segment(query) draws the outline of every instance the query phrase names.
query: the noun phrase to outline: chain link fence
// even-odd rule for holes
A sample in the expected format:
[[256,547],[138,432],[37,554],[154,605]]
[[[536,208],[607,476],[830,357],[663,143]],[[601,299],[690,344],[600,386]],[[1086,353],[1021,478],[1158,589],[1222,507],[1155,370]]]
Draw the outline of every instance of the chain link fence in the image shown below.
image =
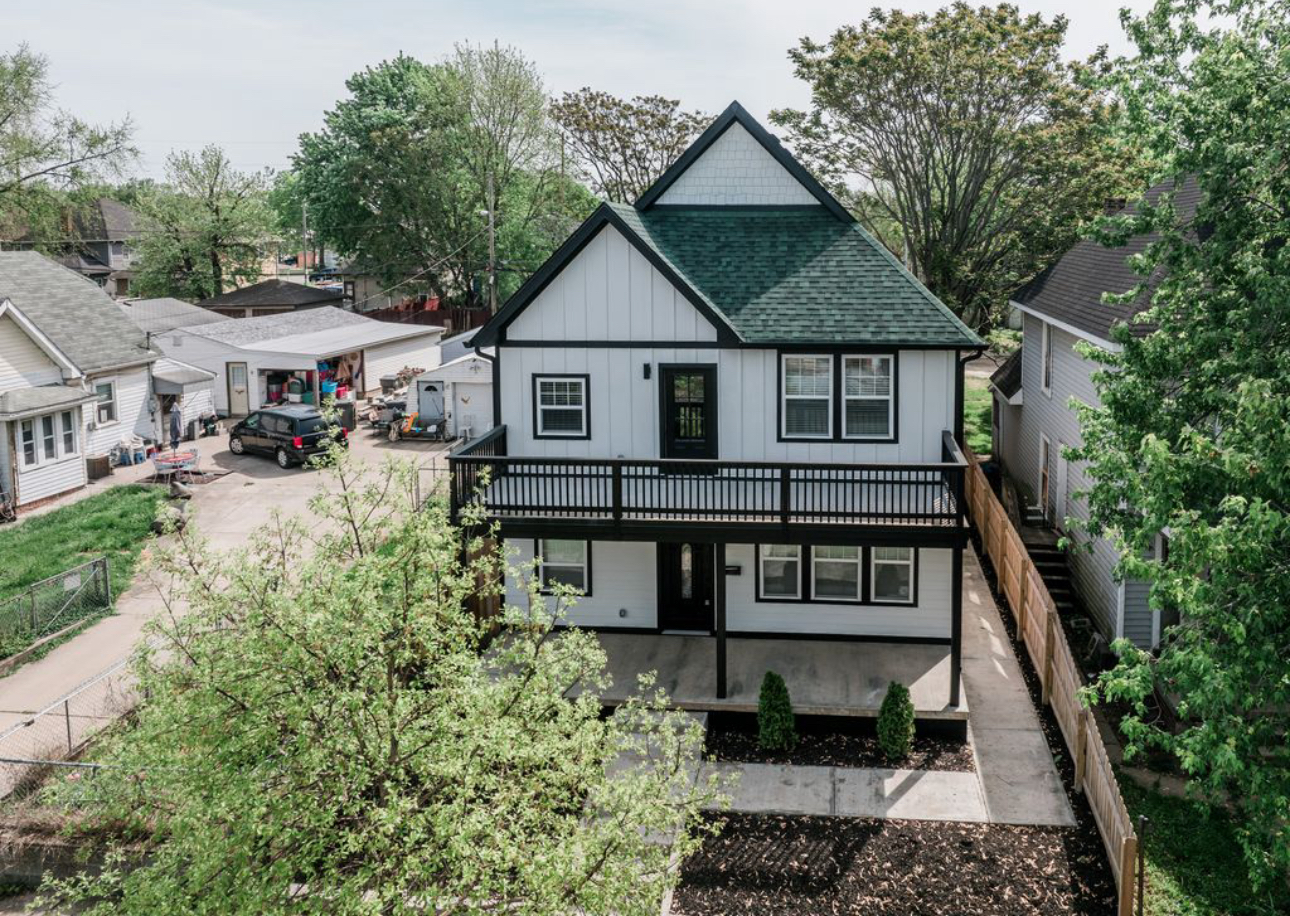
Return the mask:
[[93,735],[116,721],[135,707],[140,699],[130,667],[131,658],[125,658],[92,677],[33,715],[23,717],[0,731],[0,800],[21,799],[38,788],[56,772],[93,771],[93,765],[74,762]]
[[36,583],[20,594],[0,602],[0,658],[5,658],[21,651],[40,639],[80,620],[107,609],[112,602],[107,558],[98,558]]

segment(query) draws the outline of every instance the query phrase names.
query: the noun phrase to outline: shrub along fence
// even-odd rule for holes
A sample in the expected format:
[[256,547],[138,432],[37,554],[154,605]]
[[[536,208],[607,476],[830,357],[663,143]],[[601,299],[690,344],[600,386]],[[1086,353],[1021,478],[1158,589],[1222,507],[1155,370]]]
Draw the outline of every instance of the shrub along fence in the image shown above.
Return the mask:
[[112,601],[107,558],[98,558],[36,583],[23,592],[0,603],[0,659],[7,658],[28,648],[38,641],[91,615],[109,607]]
[[1066,639],[1053,600],[1001,502],[996,497],[970,448],[963,448],[968,461],[966,492],[969,511],[1002,590],[1016,618],[1019,635],[1041,680],[1043,701],[1051,707],[1074,761],[1075,788],[1086,795],[1103,840],[1118,887],[1120,916],[1132,916],[1135,894],[1138,840],[1104,745],[1091,712],[1081,703],[1078,693],[1083,681]]

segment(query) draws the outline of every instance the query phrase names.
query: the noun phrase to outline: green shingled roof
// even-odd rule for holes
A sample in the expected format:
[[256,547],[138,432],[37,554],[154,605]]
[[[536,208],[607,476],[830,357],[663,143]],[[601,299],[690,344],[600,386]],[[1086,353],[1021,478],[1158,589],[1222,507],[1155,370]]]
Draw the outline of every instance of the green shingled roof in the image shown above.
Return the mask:
[[653,207],[641,212],[630,206],[612,205],[614,212],[726,321],[744,342],[755,344],[897,344],[956,347],[980,346],[983,342],[899,264],[892,255],[857,224],[841,221],[823,207],[746,209]]

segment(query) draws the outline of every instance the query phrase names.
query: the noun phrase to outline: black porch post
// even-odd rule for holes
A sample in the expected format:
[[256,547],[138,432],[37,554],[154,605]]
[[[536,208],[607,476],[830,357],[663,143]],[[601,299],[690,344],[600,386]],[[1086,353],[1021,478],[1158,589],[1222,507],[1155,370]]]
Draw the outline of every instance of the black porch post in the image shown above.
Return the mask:
[[952,628],[951,632],[950,687],[949,705],[956,707],[960,704],[960,684],[962,645],[962,610],[963,544],[953,547],[952,559],[951,586],[952,590],[951,597]]
[[716,696],[720,699],[727,698],[727,655],[726,632],[726,544],[718,543],[714,547],[716,619]]

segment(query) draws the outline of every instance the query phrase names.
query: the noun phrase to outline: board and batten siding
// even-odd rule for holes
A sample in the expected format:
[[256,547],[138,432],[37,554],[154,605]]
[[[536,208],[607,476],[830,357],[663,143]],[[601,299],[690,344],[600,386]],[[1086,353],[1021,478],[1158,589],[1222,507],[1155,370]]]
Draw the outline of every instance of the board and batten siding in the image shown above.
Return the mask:
[[12,317],[0,315],[0,392],[22,388],[61,384],[63,380],[61,369]]
[[659,196],[657,203],[664,205],[818,205],[819,201],[796,179],[741,125],[735,122]]
[[[727,564],[741,567],[740,575],[727,575],[727,629],[732,632],[949,639],[951,635],[951,553],[949,549],[924,549],[920,551],[917,606],[756,602],[755,546],[748,544],[727,545]],[[595,628],[655,628],[658,624],[657,545],[647,542],[618,542],[596,541],[591,544],[592,592],[563,609],[559,623]],[[534,542],[526,538],[505,542],[512,563],[521,567],[534,559]],[[513,576],[507,582],[507,602],[522,609],[527,606],[527,593]],[[548,611],[555,612],[555,598],[547,598]]]
[[[1004,464],[1033,506],[1038,500],[1042,433],[1051,441],[1049,517],[1088,519],[1086,502],[1075,495],[1089,488],[1084,462],[1067,462],[1065,483],[1057,480],[1060,448],[1082,445],[1078,416],[1070,404],[1071,399],[1094,406],[1100,404],[1091,376],[1098,366],[1075,351],[1078,337],[1057,327],[1051,328],[1052,386],[1048,394],[1042,390],[1042,319],[1026,314],[1023,325],[1022,378],[1023,404],[1006,417]],[[1076,547],[1067,555],[1079,595],[1101,631],[1110,638],[1125,636],[1144,648],[1152,644],[1152,613],[1146,599],[1148,589],[1143,582],[1127,582],[1122,590],[1114,575],[1119,553],[1107,539],[1091,538],[1079,531],[1067,532]],[[1055,501],[1065,492],[1064,506]],[[1120,611],[1122,596],[1124,601],[1122,622]]]
[[[818,462],[940,462],[942,431],[954,429],[954,355],[953,351],[909,350],[898,352],[898,442],[778,442],[778,352],[774,350],[692,347],[618,348],[502,347],[500,360],[502,421],[507,427],[509,453],[517,456],[651,459],[660,456],[660,366],[668,364],[717,365],[718,407],[718,458],[725,460]],[[534,439],[533,378],[545,374],[584,374],[589,375],[590,439]],[[650,365],[650,378],[645,378],[644,365]]]
[[[598,541],[591,544],[591,595],[581,597],[561,614],[558,623],[589,627],[653,628],[657,626],[658,587],[657,582],[657,546],[650,542],[612,542]],[[533,561],[535,542],[529,538],[504,541],[509,561],[515,566],[522,568]],[[521,582],[508,575],[507,584],[507,603],[522,609],[528,607],[528,595]],[[555,598],[545,598],[549,612],[556,613]]]
[[716,341],[717,330],[616,228],[606,225],[512,322],[506,333],[511,340],[578,341]]
[[114,382],[116,386],[117,421],[100,424],[96,423],[97,409],[95,404],[86,405],[84,412],[85,426],[82,451],[85,457],[106,455],[123,440],[128,440],[137,436],[154,437],[153,417],[150,404],[151,396],[150,373],[147,365],[118,372],[86,377],[86,388],[91,391],[99,384]]

